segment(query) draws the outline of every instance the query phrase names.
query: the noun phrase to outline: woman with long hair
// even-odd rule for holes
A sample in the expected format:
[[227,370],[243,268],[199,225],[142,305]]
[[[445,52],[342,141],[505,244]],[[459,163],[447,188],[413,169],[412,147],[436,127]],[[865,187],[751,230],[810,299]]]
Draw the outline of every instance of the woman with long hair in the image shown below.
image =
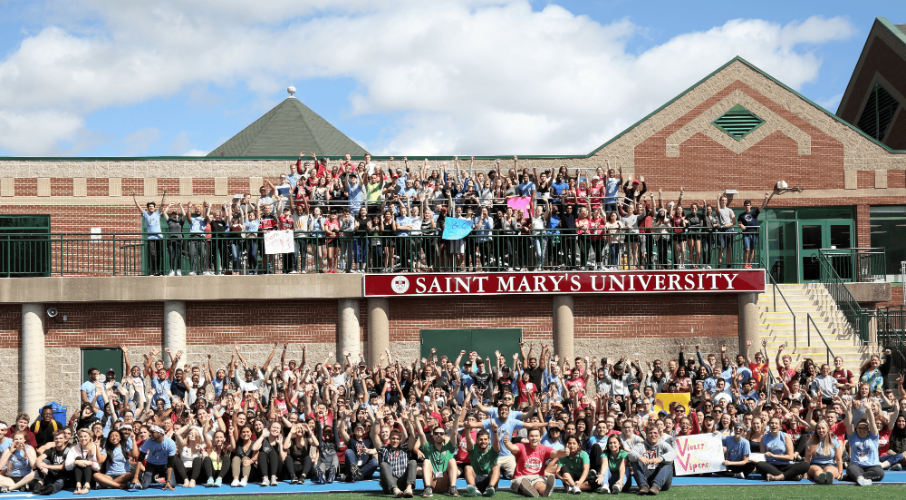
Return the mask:
[[119,430],[111,430],[108,434],[104,448],[98,458],[101,462],[106,464],[106,472],[94,474],[93,478],[102,486],[115,489],[123,489],[127,488],[134,475],[130,471],[130,458],[137,458],[138,446],[132,446]]
[[761,452],[765,454],[766,462],[756,462],[756,470],[768,481],[800,481],[803,475],[809,471],[809,462],[794,462],[794,449],[791,437],[782,431],[782,418],[775,416],[769,420],[769,432],[764,434],[761,446]]
[[814,431],[808,441],[805,458],[810,464],[807,474],[808,478],[818,484],[833,484],[835,479],[839,480],[842,476],[843,470],[843,447],[833,436],[826,421],[820,420],[816,426]]
[[567,493],[574,494],[579,494],[583,491],[591,491],[594,487],[587,481],[590,467],[590,461],[587,453],[581,449],[579,439],[575,436],[570,436],[566,438],[565,447],[567,451],[567,455],[559,460],[556,476],[562,483]]
[[[34,478],[37,458],[36,451],[32,446],[27,444],[27,431],[15,431],[12,437],[12,443],[0,456],[0,469],[4,469],[0,475],[0,492],[7,492],[21,488],[31,482]],[[77,479],[75,494],[86,494],[90,485],[91,468],[92,464],[89,460],[85,464],[88,468],[88,479],[83,479],[82,471],[76,475]],[[80,443],[90,450],[94,449],[89,432],[84,429],[79,431]],[[66,470],[72,470],[73,466],[68,454],[66,460]],[[83,481],[88,484],[83,487]]]
[[230,434],[231,444],[230,448],[233,450],[231,468],[233,479],[231,487],[245,487],[248,483],[253,463],[257,460],[258,452],[253,449],[254,441],[254,434],[250,426],[246,425],[238,430],[238,440],[233,433]]
[[297,423],[291,429],[283,443],[283,448],[285,452],[284,464],[289,476],[292,484],[304,484],[306,479],[312,476],[313,466],[310,450],[311,450],[311,431],[308,426],[303,423]]
[[194,488],[199,480],[206,480],[213,485],[213,467],[210,459],[207,455],[207,450],[211,448],[210,440],[204,435],[200,428],[186,424],[174,434],[174,440],[177,447],[177,455],[173,467],[177,482],[182,482],[183,488]]
[[89,493],[93,474],[101,470],[98,460],[98,450],[92,440],[91,433],[86,429],[80,429],[77,433],[78,443],[71,447],[65,462],[65,469],[73,472],[75,484],[75,489],[74,494],[80,495]]
[[884,351],[885,359],[882,364],[880,355],[876,354],[872,354],[869,360],[862,364],[860,368],[860,372],[859,381],[869,385],[869,390],[873,392],[884,389],[884,383],[889,373],[892,358],[890,348]]

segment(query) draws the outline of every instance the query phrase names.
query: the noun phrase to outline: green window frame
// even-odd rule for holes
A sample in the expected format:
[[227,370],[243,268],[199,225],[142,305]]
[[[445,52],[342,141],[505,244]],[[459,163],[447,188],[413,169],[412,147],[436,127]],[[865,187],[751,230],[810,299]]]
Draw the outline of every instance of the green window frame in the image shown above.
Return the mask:
[[764,120],[759,117],[747,109],[740,105],[736,105],[713,121],[712,124],[737,141],[741,140],[764,124]]

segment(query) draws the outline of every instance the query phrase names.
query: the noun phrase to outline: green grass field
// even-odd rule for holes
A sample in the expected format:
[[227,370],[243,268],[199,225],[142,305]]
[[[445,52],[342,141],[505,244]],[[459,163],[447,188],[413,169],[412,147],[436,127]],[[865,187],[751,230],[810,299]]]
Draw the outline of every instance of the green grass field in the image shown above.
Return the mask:
[[[703,500],[710,499],[754,500],[771,499],[838,499],[903,500],[906,496],[906,486],[894,486],[876,485],[864,488],[842,484],[828,487],[813,485],[791,486],[714,487],[678,487],[659,494],[658,498]],[[377,498],[393,498],[376,493],[336,493],[334,494],[309,494],[313,496],[325,496],[333,500],[373,500]],[[559,500],[590,498],[638,498],[635,493],[624,493],[616,496],[584,493],[580,496],[555,493],[550,497]],[[192,496],[191,500],[246,500],[249,496]],[[509,492],[500,492],[493,498],[503,500],[521,500],[526,498]],[[268,500],[295,500],[300,495],[263,495]],[[441,500],[450,499],[450,496],[435,493],[434,499]],[[174,496],[169,496],[152,500],[173,500]]]

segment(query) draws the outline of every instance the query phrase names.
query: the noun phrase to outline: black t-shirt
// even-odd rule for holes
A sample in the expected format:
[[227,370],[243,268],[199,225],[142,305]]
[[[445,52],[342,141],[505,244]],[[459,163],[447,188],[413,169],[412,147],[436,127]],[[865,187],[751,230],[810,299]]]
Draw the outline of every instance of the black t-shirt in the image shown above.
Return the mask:
[[[63,450],[57,450],[55,446],[44,452],[50,465],[63,465],[69,452],[69,446],[65,446]],[[67,476],[72,474],[72,471],[67,471],[65,468],[57,471],[53,470],[48,470],[48,476]]]
[[748,212],[744,212],[738,216],[738,221],[746,227],[745,232],[756,232],[758,228],[759,223],[758,218],[760,213],[760,209],[755,208]]
[[487,372],[472,372],[470,375],[478,389],[485,390],[489,389],[491,381],[491,374]]
[[226,231],[226,224],[223,220],[219,219],[214,219],[210,221],[211,233],[216,234],[220,235]]
[[536,387],[541,388],[542,384],[543,369],[540,366],[533,369],[528,367],[524,368],[525,373],[529,373],[530,380]]

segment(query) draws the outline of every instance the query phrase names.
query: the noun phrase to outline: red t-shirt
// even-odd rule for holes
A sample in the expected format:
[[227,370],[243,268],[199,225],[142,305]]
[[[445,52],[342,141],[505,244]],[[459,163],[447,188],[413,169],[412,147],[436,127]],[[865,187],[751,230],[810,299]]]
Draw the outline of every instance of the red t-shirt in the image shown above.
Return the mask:
[[769,368],[767,363],[763,363],[759,364],[752,362],[748,366],[756,382],[760,382],[762,378],[768,375]]
[[890,443],[891,429],[885,426],[883,429],[879,429],[879,441],[878,450],[879,456],[883,456],[888,454]]
[[844,368],[843,370],[835,370],[832,375],[836,381],[840,384],[848,384],[850,380],[854,375],[851,371]]
[[[457,451],[455,455],[455,461],[459,464],[470,464],[470,460],[467,447],[467,443],[464,432],[459,434]],[[471,431],[471,437],[474,444],[476,440],[478,429]]]
[[843,422],[837,422],[834,426],[830,427],[830,431],[836,438],[839,442],[843,443],[846,439],[846,428]]
[[516,478],[529,475],[542,475],[546,463],[550,460],[550,456],[553,450],[549,447],[540,444],[534,449],[529,448],[527,444],[521,443],[515,445],[520,451],[515,455],[516,465],[514,476]]

